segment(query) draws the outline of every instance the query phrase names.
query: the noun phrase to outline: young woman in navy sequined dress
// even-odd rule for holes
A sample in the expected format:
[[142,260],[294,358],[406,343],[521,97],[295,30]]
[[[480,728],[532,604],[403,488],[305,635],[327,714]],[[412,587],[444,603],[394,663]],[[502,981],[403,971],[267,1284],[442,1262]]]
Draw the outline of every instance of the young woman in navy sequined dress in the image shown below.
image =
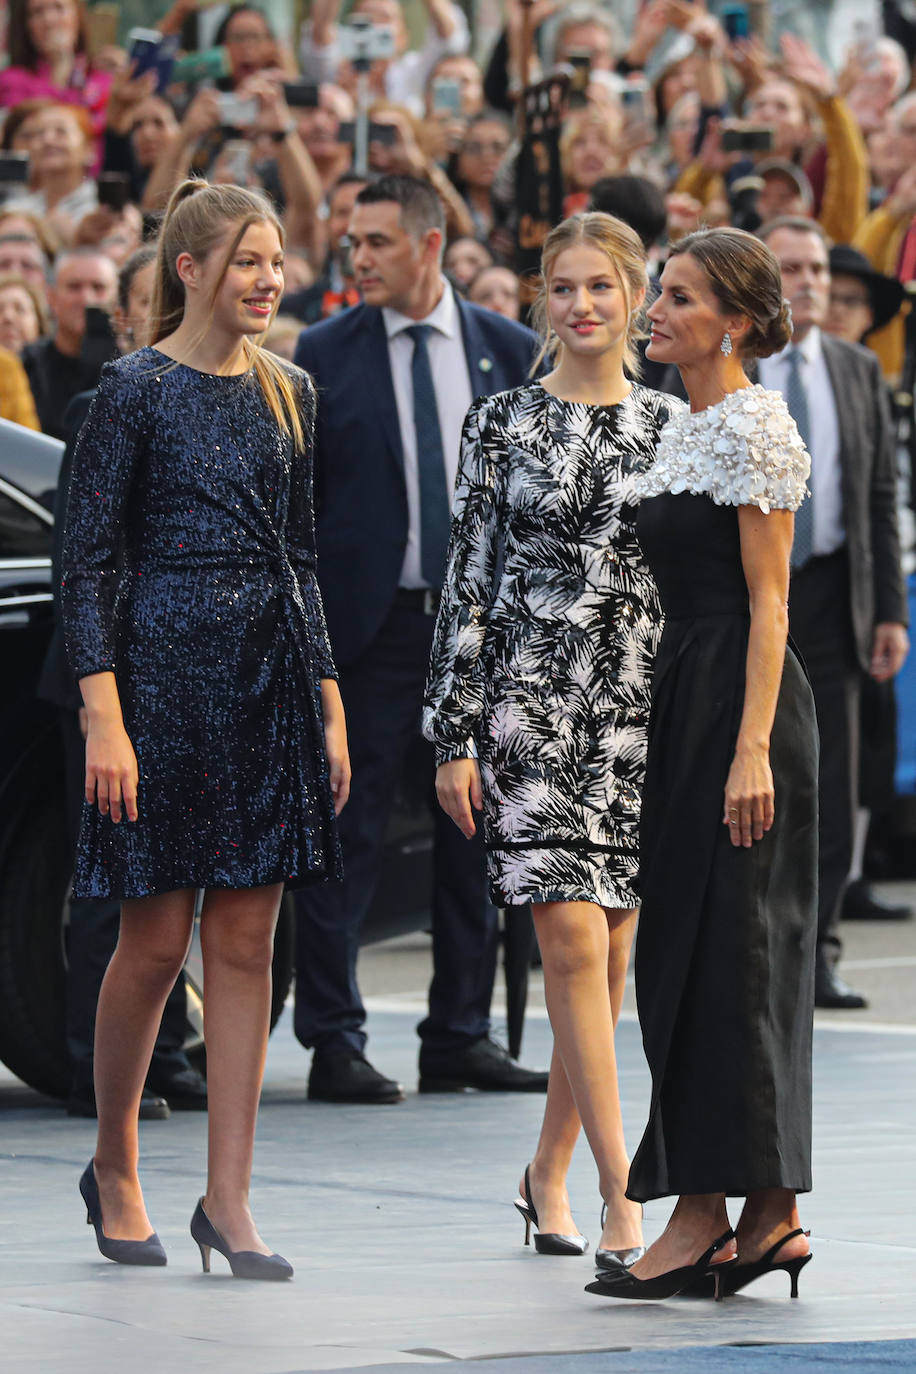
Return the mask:
[[309,447],[315,400],[308,375],[261,352],[252,341],[269,326],[282,290],[282,234],[267,202],[238,188],[190,182],[176,190],[161,231],[153,312],[155,345],[106,366],[75,457],[64,546],[63,603],[68,650],[88,711],[86,803],[76,865],[75,895],[122,898],[121,934],[100,995],[95,1036],[95,1078],[100,1137],[80,1186],[103,1254],[124,1263],[163,1264],[166,1256],[149,1223],[138,1178],[138,1106],[163,1005],[188,949],[197,889],[206,889],[201,919],[209,1100],[208,1188],[191,1225],[207,1268],[211,1246],[227,1255],[236,1274],[257,1278],[289,1278],[292,1268],[262,1243],[247,1205],[255,1125],[268,1034],[273,934],[283,887],[340,875],[336,817],[347,797],[349,774],[343,714],[315,576]]

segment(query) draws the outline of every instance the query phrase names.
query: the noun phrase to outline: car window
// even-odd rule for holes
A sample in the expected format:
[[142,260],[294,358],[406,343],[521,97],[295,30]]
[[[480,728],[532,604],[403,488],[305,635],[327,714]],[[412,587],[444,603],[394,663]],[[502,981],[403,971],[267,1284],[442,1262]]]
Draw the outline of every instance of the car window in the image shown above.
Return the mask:
[[51,557],[52,528],[4,491],[0,491],[0,559]]

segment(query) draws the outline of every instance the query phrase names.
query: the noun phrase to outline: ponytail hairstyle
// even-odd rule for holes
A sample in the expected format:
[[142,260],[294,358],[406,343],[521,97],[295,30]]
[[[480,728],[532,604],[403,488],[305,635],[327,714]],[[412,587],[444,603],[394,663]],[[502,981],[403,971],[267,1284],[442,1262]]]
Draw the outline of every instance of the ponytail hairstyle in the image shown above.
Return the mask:
[[[150,341],[153,345],[176,330],[185,315],[185,289],[176,269],[177,256],[186,252],[199,261],[206,258],[232,230],[209,305],[211,316],[216,295],[241,240],[250,225],[267,222],[276,228],[282,246],[286,242],[282,225],[267,199],[259,193],[229,184],[211,185],[205,181],[191,179],[179,184],[169,200],[158,238],[156,272],[152,296]],[[241,345],[278,427],[301,449],[304,445],[304,434],[297,395],[288,370],[272,355],[246,336]]]
[[547,236],[542,250],[541,271],[532,308],[532,323],[541,339],[541,347],[529,374],[535,377],[545,358],[555,363],[562,347],[550,324],[547,304],[552,270],[559,255],[567,249],[582,245],[595,248],[605,254],[623,292],[629,321],[623,352],[623,364],[630,377],[638,378],[641,370],[636,343],[645,333],[643,304],[634,309],[633,302],[640,292],[645,292],[648,283],[646,253],[639,235],[624,221],[602,212],[592,211],[573,215],[554,227]]

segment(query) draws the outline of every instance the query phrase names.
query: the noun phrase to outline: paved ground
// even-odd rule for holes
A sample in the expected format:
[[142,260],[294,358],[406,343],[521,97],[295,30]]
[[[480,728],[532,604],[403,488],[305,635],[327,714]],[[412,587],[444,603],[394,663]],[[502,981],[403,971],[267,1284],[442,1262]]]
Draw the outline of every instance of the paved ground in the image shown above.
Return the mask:
[[[543,1099],[511,1096],[416,1097],[415,1024],[429,956],[421,939],[365,952],[362,979],[371,996],[372,1057],[412,1089],[405,1105],[382,1108],[341,1108],[303,1103],[307,1057],[293,1039],[288,1012],[271,1040],[253,1193],[263,1232],[297,1267],[292,1285],[234,1283],[216,1255],[213,1275],[204,1276],[186,1228],[203,1179],[204,1118],[190,1114],[143,1126],[144,1176],[151,1214],[170,1255],[168,1269],[144,1272],[121,1269],[101,1259],[84,1221],[75,1183],[92,1150],[93,1130],[0,1072],[0,1369],[58,1374],[213,1370],[223,1374],[288,1374],[373,1367],[380,1374],[458,1360],[490,1374],[671,1374],[842,1369],[916,1370],[916,1101],[916,925],[846,926],[847,976],[874,998],[870,1012],[820,1016],[816,1036],[815,1191],[804,1205],[817,1256],[802,1276],[802,1299],[790,1304],[783,1275],[719,1305],[685,1300],[635,1305],[598,1300],[581,1291],[592,1274],[589,1259],[550,1259],[525,1250],[512,1198],[536,1134]],[[619,1034],[627,1133],[635,1140],[642,1123],[648,1085],[635,1020],[627,1015]],[[596,1233],[598,1204],[593,1168],[585,1148],[578,1150],[570,1180],[574,1210],[585,1232]],[[525,1061],[547,1063],[550,1033],[535,985],[526,1033]],[[668,1209],[658,1202],[647,1209],[647,1233],[656,1234]]]

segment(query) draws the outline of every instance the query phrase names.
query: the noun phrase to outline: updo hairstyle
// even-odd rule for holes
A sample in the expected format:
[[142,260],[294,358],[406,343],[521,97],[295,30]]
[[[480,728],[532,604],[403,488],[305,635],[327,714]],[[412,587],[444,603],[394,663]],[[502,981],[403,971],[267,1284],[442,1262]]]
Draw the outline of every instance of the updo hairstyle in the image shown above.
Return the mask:
[[541,348],[529,374],[535,376],[545,358],[554,363],[563,345],[550,326],[547,304],[552,270],[559,255],[567,249],[581,245],[597,248],[606,255],[623,291],[629,322],[623,355],[624,367],[632,378],[640,375],[640,361],[636,344],[646,333],[643,303],[634,310],[633,301],[647,287],[647,257],[639,235],[622,220],[602,212],[583,212],[569,217],[550,231],[542,248],[541,269],[531,313],[532,323],[541,338]]
[[784,300],[779,263],[772,251],[758,237],[739,229],[727,227],[699,230],[684,237],[671,248],[668,258],[687,253],[702,267],[724,314],[742,314],[750,320],[750,328],[737,346],[743,358],[765,358],[783,349],[792,337],[791,315],[788,302]]

